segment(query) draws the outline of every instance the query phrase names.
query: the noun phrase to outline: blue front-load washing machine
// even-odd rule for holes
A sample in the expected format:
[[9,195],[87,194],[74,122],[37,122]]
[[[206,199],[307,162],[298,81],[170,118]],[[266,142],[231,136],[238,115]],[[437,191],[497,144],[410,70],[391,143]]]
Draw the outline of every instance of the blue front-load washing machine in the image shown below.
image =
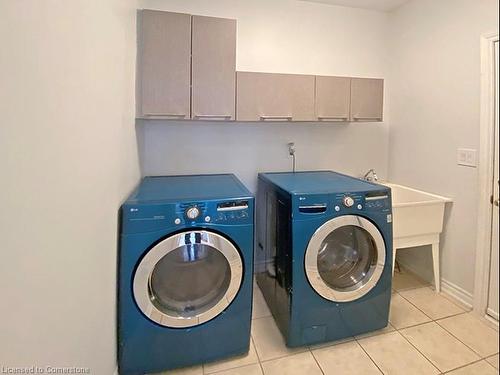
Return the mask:
[[146,177],[123,205],[121,211],[121,242],[119,258],[118,319],[118,356],[119,370],[122,375],[151,373],[215,360],[244,353],[249,350],[253,277],[254,200],[252,195],[234,175],[219,175]]
[[391,190],[387,187],[328,171],[314,172],[282,173],[264,173],[259,175],[257,203],[257,235],[256,262],[257,282],[288,345],[292,347],[312,344],[349,337],[387,327],[391,295],[392,263],[392,233]]

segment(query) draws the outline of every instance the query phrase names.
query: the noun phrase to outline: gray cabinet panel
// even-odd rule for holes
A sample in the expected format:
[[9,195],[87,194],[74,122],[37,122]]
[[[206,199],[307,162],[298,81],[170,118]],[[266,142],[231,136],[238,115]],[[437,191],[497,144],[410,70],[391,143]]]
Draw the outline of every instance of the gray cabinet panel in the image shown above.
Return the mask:
[[351,79],[346,77],[320,76],[316,76],[316,94],[315,111],[317,119],[321,121],[348,121],[350,117],[350,105]]
[[190,66],[191,44],[191,16],[186,14],[146,10],[141,10],[139,25],[138,75],[138,116],[149,117],[156,116],[178,118],[190,118]]
[[242,121],[310,121],[315,119],[314,112],[314,96],[315,76],[305,75],[246,72],[237,72],[237,120]]
[[235,119],[236,55],[236,20],[199,16],[192,16],[192,119],[211,119],[228,120]]
[[383,101],[384,79],[351,78],[351,121],[383,121]]

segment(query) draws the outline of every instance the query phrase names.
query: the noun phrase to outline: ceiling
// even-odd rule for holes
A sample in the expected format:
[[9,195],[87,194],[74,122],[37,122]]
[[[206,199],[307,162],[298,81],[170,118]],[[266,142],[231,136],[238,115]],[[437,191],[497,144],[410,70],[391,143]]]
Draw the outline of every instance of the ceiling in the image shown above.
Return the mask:
[[343,6],[355,8],[361,8],[374,10],[378,11],[389,12],[395,9],[410,0],[300,0],[303,1],[319,3]]

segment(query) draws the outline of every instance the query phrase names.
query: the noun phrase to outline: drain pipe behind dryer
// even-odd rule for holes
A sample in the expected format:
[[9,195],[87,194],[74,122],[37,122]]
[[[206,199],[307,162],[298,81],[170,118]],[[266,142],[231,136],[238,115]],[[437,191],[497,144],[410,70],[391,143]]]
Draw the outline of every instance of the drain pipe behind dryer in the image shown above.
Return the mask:
[[288,150],[289,154],[292,158],[293,159],[292,164],[292,170],[294,174],[296,170],[296,164],[295,147],[295,143],[293,142],[289,142],[288,145]]

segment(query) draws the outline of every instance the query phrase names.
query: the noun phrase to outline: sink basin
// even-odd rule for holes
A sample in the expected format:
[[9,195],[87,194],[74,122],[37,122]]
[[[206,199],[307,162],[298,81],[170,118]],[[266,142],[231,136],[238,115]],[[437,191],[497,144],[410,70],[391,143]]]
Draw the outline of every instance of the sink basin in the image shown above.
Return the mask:
[[424,245],[432,245],[434,270],[436,291],[439,292],[440,288],[439,263],[439,246],[440,234],[443,229],[443,223],[445,204],[452,201],[452,199],[431,193],[396,184],[386,182],[380,183],[391,188],[392,194],[393,220],[393,261],[395,261],[397,249],[402,248],[414,247]]
[[407,237],[435,234],[439,235],[442,232],[445,203],[452,202],[452,199],[438,195],[391,183],[382,183],[391,188],[392,194],[393,218],[393,236],[399,247],[403,247],[418,246],[418,244],[412,245],[413,240]]

